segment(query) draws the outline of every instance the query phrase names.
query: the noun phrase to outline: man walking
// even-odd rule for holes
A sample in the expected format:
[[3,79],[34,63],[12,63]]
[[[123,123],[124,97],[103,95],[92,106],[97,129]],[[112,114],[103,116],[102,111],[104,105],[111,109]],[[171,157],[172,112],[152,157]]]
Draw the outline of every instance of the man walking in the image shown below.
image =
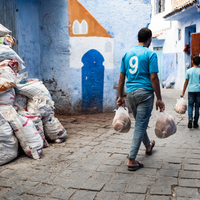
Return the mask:
[[117,106],[125,106],[125,102],[123,98],[123,92],[125,77],[127,78],[126,84],[128,101],[133,113],[135,120],[135,127],[128,163],[127,161],[128,170],[134,171],[143,167],[144,166],[140,162],[136,161],[136,157],[140,147],[142,140],[146,148],[146,155],[152,155],[152,150],[155,144],[155,141],[150,141],[146,131],[153,107],[154,97],[154,91],[157,98],[156,105],[156,109],[160,108],[160,111],[164,111],[165,107],[161,97],[159,80],[157,75],[158,71],[158,67],[157,56],[155,52],[151,51],[148,47],[150,46],[152,38],[152,33],[150,29],[146,28],[142,28],[138,34],[138,46],[135,47],[126,52],[122,59],[120,70],[120,75],[118,87],[118,93]]

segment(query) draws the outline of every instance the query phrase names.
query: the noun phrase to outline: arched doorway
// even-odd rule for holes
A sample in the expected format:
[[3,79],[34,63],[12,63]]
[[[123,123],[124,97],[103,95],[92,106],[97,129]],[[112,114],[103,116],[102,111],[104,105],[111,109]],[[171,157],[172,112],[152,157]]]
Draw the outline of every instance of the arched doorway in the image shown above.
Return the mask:
[[82,71],[82,113],[98,113],[103,112],[103,98],[104,78],[104,65],[103,67],[104,58],[100,52],[94,49],[91,49],[83,55],[82,60],[81,60],[83,64]]

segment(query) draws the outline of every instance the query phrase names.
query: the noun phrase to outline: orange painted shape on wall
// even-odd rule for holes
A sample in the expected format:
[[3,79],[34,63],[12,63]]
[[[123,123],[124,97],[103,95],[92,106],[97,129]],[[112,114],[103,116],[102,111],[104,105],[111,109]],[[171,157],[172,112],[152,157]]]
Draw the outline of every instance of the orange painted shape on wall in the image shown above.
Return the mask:
[[74,37],[88,37],[92,36],[101,37],[107,37],[112,38],[112,37],[107,31],[91,14],[78,0],[68,0],[69,18],[69,36]]

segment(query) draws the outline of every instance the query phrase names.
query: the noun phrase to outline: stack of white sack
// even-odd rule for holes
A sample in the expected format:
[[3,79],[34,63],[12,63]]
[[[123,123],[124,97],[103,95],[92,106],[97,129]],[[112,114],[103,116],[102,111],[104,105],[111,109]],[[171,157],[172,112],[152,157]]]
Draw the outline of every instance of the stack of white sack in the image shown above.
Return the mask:
[[177,102],[174,109],[177,113],[181,114],[185,114],[185,113],[187,109],[187,104],[185,99],[183,98],[179,98],[181,99],[177,99]]
[[29,122],[28,119],[18,115],[13,107],[16,100],[14,87],[15,88],[17,83],[22,83],[27,77],[27,73],[19,75],[18,72],[25,68],[23,65],[24,63],[21,59],[11,48],[14,44],[14,40],[12,40],[12,36],[6,35],[11,32],[0,24],[0,115],[1,126],[0,141],[0,164],[4,164],[8,162],[17,157],[18,153],[18,140],[26,154],[36,159],[40,157],[43,145],[43,141],[42,138],[37,131],[33,122]]
[[[27,107],[27,111],[28,115],[33,116],[40,116],[42,120],[44,128],[44,132],[45,136],[48,139],[53,142],[59,143],[63,142],[66,138],[66,131],[57,118],[55,118],[54,113],[54,103],[49,92],[43,83],[38,79],[28,79],[30,80],[26,83],[22,84],[16,84],[15,92],[18,94],[26,96],[28,98]],[[21,110],[17,112],[21,114],[22,115],[26,115],[24,109],[19,109]]]
[[[18,63],[17,59],[21,60],[17,54],[10,48],[14,45],[14,38],[11,37],[13,36],[7,35],[12,31],[10,31],[2,25],[0,23],[0,107],[5,109],[3,109],[4,114],[2,113],[0,111],[0,130],[1,128],[0,135],[0,165],[7,163],[16,158],[18,154],[18,142],[16,138],[13,133],[13,131],[11,127],[3,115],[7,113],[8,110],[6,110],[7,106],[13,106],[14,101],[15,97],[15,92],[14,88],[16,84],[17,76],[16,74],[18,69]],[[12,58],[14,61],[8,59]]]
[[18,142],[16,138],[13,134],[13,131],[9,124],[5,119],[1,113],[0,111],[0,165],[7,164],[5,163],[9,162],[14,159],[18,156]]
[[113,118],[113,122],[112,124],[115,131],[123,133],[127,133],[130,129],[131,125],[131,122],[130,117],[128,112],[128,108],[124,107],[119,107],[116,111],[114,119]]
[[20,144],[24,152],[29,156],[35,159],[39,159],[41,155],[43,146],[43,141],[32,120],[23,116],[19,115],[16,111],[12,106],[9,106],[9,107],[8,111],[6,115],[6,119],[10,124],[12,128],[14,131],[15,135],[19,141]]
[[172,117],[173,116],[170,116],[167,112],[163,111],[164,112],[160,112],[158,116],[157,123],[156,121],[155,133],[158,138],[166,138],[172,135],[176,132],[177,128],[175,122]]

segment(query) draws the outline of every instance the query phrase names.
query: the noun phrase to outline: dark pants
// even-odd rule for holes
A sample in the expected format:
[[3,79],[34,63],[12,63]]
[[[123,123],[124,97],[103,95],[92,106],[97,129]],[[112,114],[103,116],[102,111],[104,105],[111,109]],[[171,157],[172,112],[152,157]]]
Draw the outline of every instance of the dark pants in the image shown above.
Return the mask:
[[200,92],[188,92],[188,115],[189,119],[192,119],[193,121],[193,108],[195,104],[195,112],[194,121],[197,122],[198,122],[199,117],[199,113],[200,99]]

